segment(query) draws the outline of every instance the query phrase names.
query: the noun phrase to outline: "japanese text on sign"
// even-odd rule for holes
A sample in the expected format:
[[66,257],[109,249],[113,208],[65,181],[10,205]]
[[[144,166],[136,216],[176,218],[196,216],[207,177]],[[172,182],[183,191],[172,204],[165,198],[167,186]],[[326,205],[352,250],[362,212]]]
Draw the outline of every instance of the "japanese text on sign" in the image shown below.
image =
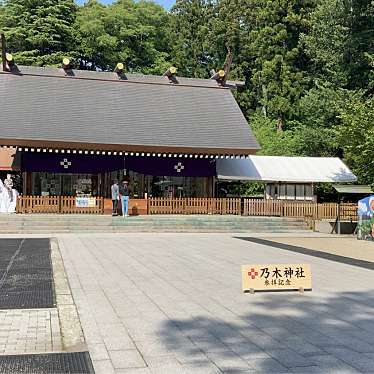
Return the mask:
[[310,265],[306,264],[267,264],[261,265],[257,264],[255,265],[242,265],[242,283],[243,291],[256,290],[260,291],[267,290],[277,290],[281,289],[288,290],[298,290],[301,288],[305,290],[311,290],[311,274]]
[[96,205],[96,198],[94,197],[76,197],[76,207],[78,208],[82,208],[95,207]]

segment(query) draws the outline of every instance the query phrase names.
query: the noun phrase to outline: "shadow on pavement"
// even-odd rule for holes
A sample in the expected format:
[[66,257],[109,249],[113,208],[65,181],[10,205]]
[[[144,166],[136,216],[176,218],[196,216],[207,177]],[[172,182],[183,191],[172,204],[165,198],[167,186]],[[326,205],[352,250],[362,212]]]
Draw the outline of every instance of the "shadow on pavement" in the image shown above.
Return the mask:
[[265,239],[252,237],[235,237],[235,239],[238,239],[251,242],[257,244],[264,245],[293,252],[307,255],[320,258],[326,259],[332,261],[346,264],[363,268],[371,270],[374,270],[374,262],[367,261],[333,254],[321,251],[311,249],[303,247],[291,245]]
[[202,365],[207,356],[222,372],[241,373],[248,367],[247,371],[255,370],[265,373],[295,372],[302,373],[374,372],[374,290],[366,292],[349,292],[313,297],[281,294],[265,295],[244,295],[236,309],[243,310],[243,314],[236,314],[227,309],[217,307],[217,316],[221,314],[222,318],[199,316],[189,318],[186,310],[186,318],[173,319],[164,324],[159,332],[159,337],[168,350],[198,366]]

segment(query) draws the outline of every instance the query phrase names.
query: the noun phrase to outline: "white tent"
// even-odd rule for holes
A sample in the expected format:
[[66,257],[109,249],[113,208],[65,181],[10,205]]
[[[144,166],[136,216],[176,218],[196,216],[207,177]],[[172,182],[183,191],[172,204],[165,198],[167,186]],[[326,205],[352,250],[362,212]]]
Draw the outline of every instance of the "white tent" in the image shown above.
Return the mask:
[[253,155],[246,159],[218,159],[216,165],[217,175],[218,179],[225,180],[259,181],[270,182],[312,183],[323,182],[353,182],[357,180],[356,176],[350,170],[339,158],[325,157],[295,157],[273,156],[261,156]]

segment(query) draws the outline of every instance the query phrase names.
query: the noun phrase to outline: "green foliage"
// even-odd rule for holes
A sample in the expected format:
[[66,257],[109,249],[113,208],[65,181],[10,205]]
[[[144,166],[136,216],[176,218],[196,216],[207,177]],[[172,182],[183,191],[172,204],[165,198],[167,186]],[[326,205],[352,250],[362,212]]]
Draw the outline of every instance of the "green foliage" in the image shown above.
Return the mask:
[[298,102],[308,81],[303,71],[304,59],[304,52],[299,46],[299,35],[308,28],[308,19],[312,3],[308,1],[289,1],[285,0],[277,1],[253,0],[251,6],[252,11],[249,20],[255,24],[245,37],[247,52],[253,59],[252,75],[251,80],[255,94],[255,105],[263,110],[265,115],[278,120],[278,128],[282,129],[285,121],[294,118],[298,111]]
[[261,182],[247,182],[245,183],[241,183],[237,185],[237,195],[241,196],[254,197],[262,197],[264,196],[264,192],[265,184]]
[[178,74],[185,75],[191,77],[202,77],[207,78],[209,75],[209,66],[211,62],[210,26],[214,12],[214,5],[208,0],[177,0],[171,11],[170,22],[170,36],[172,48],[171,57],[173,62],[178,68]]
[[343,146],[345,158],[354,171],[359,177],[359,182],[370,184],[374,184],[374,158],[373,154],[374,148],[374,96],[367,98],[355,97],[348,101],[343,109],[342,107],[340,118],[342,119],[342,125],[336,128],[336,133],[340,143]]
[[317,196],[318,196],[318,202],[337,202],[339,197],[337,191],[333,188],[331,183],[317,183],[314,187],[314,191]]
[[330,83],[334,86],[352,89],[366,89],[372,77],[372,64],[374,52],[374,3],[369,0],[355,0],[351,1],[339,0],[322,0],[318,5],[311,17],[311,27],[309,33],[302,35],[301,40],[307,54],[310,58],[312,63],[311,73],[317,78]]
[[340,87],[346,86],[348,81],[348,75],[344,65],[346,44],[349,36],[349,29],[346,16],[349,12],[349,3],[341,0],[324,0],[319,3],[315,10],[311,15],[311,26],[309,32],[301,35],[300,44],[303,45],[305,52],[311,61],[311,65],[310,72],[315,79],[319,79],[324,82],[328,82],[335,86]]
[[82,62],[80,68],[94,68],[98,67],[104,70],[113,69],[118,62],[124,62],[128,71],[135,71],[160,74],[169,66],[168,60],[169,44],[165,25],[168,21],[168,15],[162,7],[152,2],[127,0],[120,0],[109,6],[104,6],[95,0],[91,0],[79,9],[74,28],[77,34],[77,51]]
[[69,51],[74,43],[72,24],[75,18],[76,10],[76,6],[73,0],[6,0],[0,13],[0,27],[5,32],[7,39],[8,49],[13,52],[18,63],[29,65],[52,65],[61,62],[61,58]]
[[276,132],[277,125],[276,120],[269,119],[261,114],[256,114],[251,117],[250,122],[253,131],[258,141],[261,146],[261,150],[257,153],[265,155],[280,155],[291,156],[296,154],[295,151],[296,146],[295,139],[291,130],[287,130],[280,132]]

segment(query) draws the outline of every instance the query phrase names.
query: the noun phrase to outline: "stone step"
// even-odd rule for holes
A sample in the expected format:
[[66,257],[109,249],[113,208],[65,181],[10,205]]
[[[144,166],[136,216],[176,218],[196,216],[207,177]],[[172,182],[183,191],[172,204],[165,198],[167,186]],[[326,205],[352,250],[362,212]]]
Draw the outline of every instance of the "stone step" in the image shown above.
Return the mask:
[[[155,215],[133,216],[128,217],[127,219],[139,221],[160,220],[187,220],[191,219],[196,220],[251,220],[251,219],[258,220],[289,220],[289,219],[302,221],[302,218],[279,217],[275,216],[245,216],[231,215],[226,215]],[[74,215],[54,214],[0,214],[0,222],[10,220],[32,220],[36,219],[41,220],[52,220],[50,219],[61,220],[69,219],[76,220],[103,220],[103,221],[122,218],[120,216],[114,217],[107,215],[102,215],[78,214]]]
[[[177,221],[212,222],[219,222],[226,221],[224,222],[259,221],[263,222],[282,221],[286,222],[289,221],[301,222],[305,221],[301,218],[266,217],[236,217],[236,218],[221,216],[212,218],[208,217],[165,217],[143,218],[131,217],[125,218],[129,221],[138,222],[150,222],[159,221],[172,222]],[[101,222],[110,222],[123,219],[122,217],[105,217],[101,218],[85,217],[56,217],[52,216],[48,217],[21,217],[13,216],[5,218],[0,216],[0,223],[11,222],[22,222],[31,221],[33,222],[38,221],[42,222],[57,221],[69,221],[80,222],[84,221]]]
[[221,215],[159,215],[130,217],[126,218],[97,215],[62,215],[46,214],[42,215],[35,214],[31,215],[0,215],[0,233],[59,233],[70,232],[79,233],[98,232],[102,233],[109,232],[299,232],[308,229],[303,219],[298,218],[272,217],[256,217]]
[[91,226],[98,227],[121,226],[145,226],[143,227],[152,226],[161,227],[167,225],[175,225],[198,226],[243,226],[243,227],[256,225],[277,226],[287,225],[290,226],[304,226],[305,222],[295,222],[291,221],[285,222],[278,222],[274,221],[266,222],[253,221],[249,222],[227,222],[223,221],[219,222],[201,221],[201,222],[163,221],[137,222],[125,220],[120,221],[106,222],[93,222],[87,221],[83,222],[63,221],[59,222],[55,221],[48,221],[44,222],[40,221],[28,222],[8,222],[0,226],[5,227],[9,226],[28,227],[35,227],[42,226],[46,227],[51,226]]
[[228,226],[249,227],[257,225],[273,227],[280,226],[286,226],[301,227],[305,226],[305,223],[295,223],[291,222],[283,223],[261,223],[257,222],[247,223],[204,223],[189,223],[175,222],[153,223],[140,224],[128,223],[99,224],[95,223],[91,223],[57,222],[50,222],[46,223],[39,223],[35,224],[23,223],[12,223],[0,225],[0,227],[10,227],[14,226],[19,227],[25,227],[36,228],[42,226],[42,227],[61,226],[71,226],[78,227],[82,226],[101,227],[147,227],[154,226],[152,227],[175,226],[183,226],[224,227]]
[[129,219],[117,218],[119,219],[107,220],[73,220],[69,219],[61,220],[56,220],[52,219],[48,220],[41,220],[37,219],[31,220],[11,220],[0,222],[0,226],[3,226],[11,224],[18,224],[35,226],[40,225],[51,225],[67,224],[80,225],[80,224],[109,226],[110,225],[148,225],[152,224],[156,225],[171,224],[181,224],[206,225],[210,224],[214,225],[241,224],[247,225],[252,224],[288,224],[301,225],[305,222],[301,220],[258,220],[254,219],[234,220],[175,220],[144,220],[140,221]]
[[304,223],[295,223],[291,222],[283,223],[267,223],[265,224],[257,222],[249,223],[219,223],[215,224],[210,222],[208,223],[185,223],[179,222],[136,224],[124,222],[124,223],[105,224],[85,223],[74,223],[70,222],[58,223],[50,222],[48,223],[31,224],[27,223],[11,223],[4,225],[0,225],[0,228],[4,228],[4,229],[13,227],[20,228],[30,228],[30,229],[58,227],[80,227],[104,229],[112,227],[121,228],[121,227],[128,228],[135,228],[139,227],[146,228],[152,227],[156,228],[169,227],[203,227],[207,228],[212,227],[222,228],[229,227],[240,227],[244,228],[259,227],[293,227],[298,228],[308,226]]
[[63,229],[57,230],[45,230],[41,229],[35,230],[10,230],[6,231],[0,230],[0,234],[48,234],[71,233],[304,233],[311,232],[308,230],[289,230],[285,229],[273,230],[266,230],[262,229],[258,230],[238,229],[233,230],[215,229],[198,229],[196,228],[192,230],[186,229],[181,229],[172,228],[168,229],[161,229],[163,230],[155,229],[144,230],[138,229],[128,229],[124,230],[124,229],[110,231],[108,230],[104,231],[90,230],[67,230]]

